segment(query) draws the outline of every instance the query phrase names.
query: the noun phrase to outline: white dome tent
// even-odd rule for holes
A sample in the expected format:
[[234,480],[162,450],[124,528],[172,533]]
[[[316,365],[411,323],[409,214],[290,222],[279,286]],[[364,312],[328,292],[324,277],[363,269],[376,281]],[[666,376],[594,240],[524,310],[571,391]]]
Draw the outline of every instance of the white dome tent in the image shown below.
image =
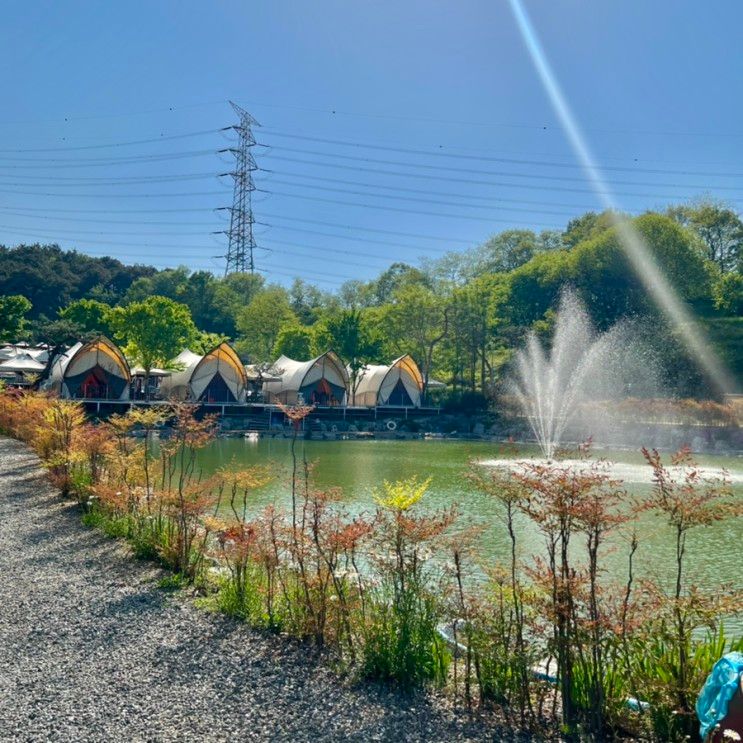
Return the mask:
[[277,378],[266,380],[263,385],[264,399],[268,402],[292,405],[302,401],[307,404],[315,404],[321,406],[344,406],[346,402],[349,380],[348,374],[342,361],[333,351],[329,351],[309,361],[297,361],[282,355],[273,365],[271,371]]
[[57,357],[52,365],[51,371],[43,387],[50,390],[67,399],[129,400],[131,376],[127,361],[117,346],[105,337],[101,337],[86,343],[79,342]]
[[204,355],[197,354],[186,349],[173,361],[182,368],[174,371],[168,376],[163,378],[160,388],[161,396],[185,401],[211,403],[245,403],[247,378],[244,366],[232,347],[226,343],[222,343]]
[[420,407],[422,402],[423,378],[418,366],[411,356],[406,354],[393,361],[390,365],[367,365],[359,371],[359,379],[353,401],[354,406],[367,407],[387,406],[392,407]]

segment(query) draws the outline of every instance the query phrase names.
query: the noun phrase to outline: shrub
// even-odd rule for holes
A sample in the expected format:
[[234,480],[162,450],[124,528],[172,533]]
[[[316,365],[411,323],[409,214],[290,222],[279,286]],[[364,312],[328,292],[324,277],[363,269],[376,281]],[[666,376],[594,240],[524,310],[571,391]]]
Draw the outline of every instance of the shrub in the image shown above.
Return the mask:
[[382,491],[375,496],[378,506],[375,528],[374,553],[370,556],[380,580],[378,585],[369,591],[367,615],[364,630],[364,656],[362,672],[365,677],[390,681],[405,687],[416,686],[425,682],[444,683],[450,658],[447,648],[437,629],[443,618],[442,579],[431,561],[432,547],[454,520],[454,511],[448,511],[430,515],[417,515],[415,509],[430,484],[430,480],[420,483],[413,478],[395,483],[384,482]]

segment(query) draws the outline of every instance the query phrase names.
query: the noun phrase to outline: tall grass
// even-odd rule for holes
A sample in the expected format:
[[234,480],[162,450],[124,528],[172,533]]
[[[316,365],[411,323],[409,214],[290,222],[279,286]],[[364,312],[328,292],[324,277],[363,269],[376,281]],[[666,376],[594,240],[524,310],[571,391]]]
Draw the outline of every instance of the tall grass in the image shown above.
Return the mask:
[[[309,407],[285,409],[294,426],[287,509],[254,509],[254,493],[274,476],[261,467],[236,472],[230,467],[207,477],[198,468],[198,451],[213,440],[213,420],[198,420],[191,406],[176,404],[162,411],[134,411],[97,425],[89,425],[77,403],[0,390],[0,430],[30,444],[41,457],[53,482],[83,505],[85,523],[129,541],[136,556],[158,560],[177,574],[177,585],[200,582],[218,609],[261,629],[289,634],[330,653],[354,675],[408,688],[448,685],[467,706],[496,706],[518,727],[549,725],[566,737],[604,740],[628,733],[660,741],[695,740],[694,699],[715,661],[728,649],[743,649],[743,638],[726,636],[720,618],[739,609],[743,594],[733,589],[703,595],[691,582],[685,543],[690,532],[743,513],[726,480],[706,480],[684,451],[674,460],[682,474],[667,467],[657,452],[644,452],[655,478],[651,495],[639,501],[631,498],[600,462],[587,459],[582,469],[554,463],[526,463],[512,473],[478,470],[470,482],[498,502],[510,550],[501,564],[483,566],[487,582],[473,580],[478,533],[460,528],[455,510],[432,511],[425,501],[430,482],[410,479],[380,485],[365,514],[349,515],[338,490],[316,487],[312,465],[297,453],[296,438]],[[631,531],[634,515],[647,509],[664,518],[674,536],[674,581],[670,589],[635,578],[636,535],[629,539],[625,585],[613,585],[603,574],[608,535],[620,528]],[[522,554],[519,523],[526,518],[541,535],[541,549],[534,555]],[[149,439],[167,419],[169,434],[155,450]],[[443,626],[450,628],[453,642],[442,634]]]

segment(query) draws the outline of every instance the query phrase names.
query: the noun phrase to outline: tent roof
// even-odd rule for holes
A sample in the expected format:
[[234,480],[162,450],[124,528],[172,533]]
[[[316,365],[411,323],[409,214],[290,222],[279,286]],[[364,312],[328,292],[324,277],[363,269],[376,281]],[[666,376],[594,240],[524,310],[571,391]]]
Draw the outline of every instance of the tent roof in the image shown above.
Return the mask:
[[334,351],[330,350],[308,361],[297,361],[283,355],[273,364],[270,371],[275,375],[270,379],[266,379],[266,384],[280,383],[283,390],[300,390],[304,384],[304,380],[312,368],[319,362],[326,360],[336,368],[347,389],[348,386],[348,373],[342,361]]
[[406,371],[415,382],[420,392],[423,388],[423,379],[419,367],[410,355],[406,354],[394,360],[390,365],[368,365],[363,368],[363,373],[359,381],[356,394],[360,395],[368,392],[372,392],[376,393],[381,387],[388,374],[398,367]]
[[246,370],[234,349],[227,342],[222,342],[207,353],[203,355],[196,354],[189,349],[185,349],[172,361],[183,367],[167,375],[164,381],[165,391],[178,389],[189,390],[188,394],[201,394],[201,389],[194,390],[192,385],[199,375],[199,367],[215,361],[219,364],[225,364],[232,368],[238,381],[238,391],[236,398],[240,395],[239,388],[244,389],[248,381]]
[[48,359],[48,348],[45,346],[30,347],[27,345],[23,346],[18,344],[7,344],[0,349],[0,359],[5,359],[14,358],[20,355],[26,354],[34,358],[44,357]]
[[428,389],[443,389],[447,387],[445,383],[438,380],[433,379],[429,379],[428,384]]
[[216,360],[222,363],[226,363],[233,368],[237,376],[241,381],[243,385],[247,384],[248,379],[245,367],[235,351],[228,343],[222,342],[206,354],[200,359],[199,364],[204,363],[209,360]]
[[191,366],[196,365],[204,357],[193,352],[189,349],[185,349],[174,358],[173,362],[184,366],[184,370]]
[[[150,377],[164,376],[168,376],[172,373],[170,371],[157,368],[152,368],[149,373]],[[130,371],[132,376],[144,376],[145,372],[144,368],[138,366],[136,367],[131,367]]]
[[269,370],[259,371],[258,366],[259,365],[251,364],[245,366],[246,378],[251,381],[261,380],[259,381],[281,380],[281,376],[276,374],[272,374]]
[[116,345],[104,336],[100,336],[84,344],[79,342],[71,347],[58,358],[53,367],[53,374],[56,370],[60,377],[64,377],[66,370],[76,357],[85,353],[94,352],[102,353],[114,362],[123,372],[122,376],[130,382],[131,376],[130,369],[128,363],[122,353]]
[[40,372],[47,368],[45,364],[38,361],[29,354],[22,353],[17,355],[13,358],[0,362],[0,371],[7,372]]

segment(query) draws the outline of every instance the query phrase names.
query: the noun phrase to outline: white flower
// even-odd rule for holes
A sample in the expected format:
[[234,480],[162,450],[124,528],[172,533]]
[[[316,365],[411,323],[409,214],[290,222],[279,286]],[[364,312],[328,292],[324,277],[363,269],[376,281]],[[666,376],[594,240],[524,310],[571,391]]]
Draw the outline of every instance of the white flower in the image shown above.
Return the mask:
[[726,729],[723,733],[723,739],[731,741],[741,741],[741,737],[739,733],[731,729]]

